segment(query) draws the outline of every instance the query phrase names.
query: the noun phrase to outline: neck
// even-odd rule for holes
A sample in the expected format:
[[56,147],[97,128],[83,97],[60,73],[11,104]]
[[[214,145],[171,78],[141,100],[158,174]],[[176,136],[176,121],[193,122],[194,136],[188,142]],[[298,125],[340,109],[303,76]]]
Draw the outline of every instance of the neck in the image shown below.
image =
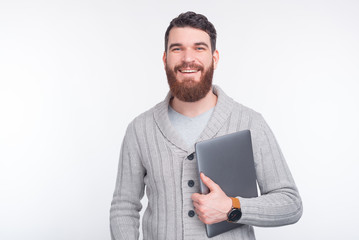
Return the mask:
[[201,99],[195,102],[186,102],[182,101],[175,97],[170,100],[170,104],[173,109],[177,112],[189,117],[195,117],[209,110],[215,106],[217,102],[217,96],[213,93],[212,88],[211,89],[204,98]]

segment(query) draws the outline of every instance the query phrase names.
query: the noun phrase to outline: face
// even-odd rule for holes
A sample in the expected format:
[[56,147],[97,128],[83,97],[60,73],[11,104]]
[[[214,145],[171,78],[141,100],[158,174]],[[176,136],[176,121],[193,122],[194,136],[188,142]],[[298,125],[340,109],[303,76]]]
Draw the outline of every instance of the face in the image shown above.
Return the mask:
[[212,54],[209,34],[204,31],[189,27],[173,27],[169,34],[167,52],[164,53],[163,60],[170,89],[173,95],[182,101],[189,102],[194,102],[203,98],[211,89],[212,84],[213,72],[217,65],[218,59],[219,59],[217,50]]

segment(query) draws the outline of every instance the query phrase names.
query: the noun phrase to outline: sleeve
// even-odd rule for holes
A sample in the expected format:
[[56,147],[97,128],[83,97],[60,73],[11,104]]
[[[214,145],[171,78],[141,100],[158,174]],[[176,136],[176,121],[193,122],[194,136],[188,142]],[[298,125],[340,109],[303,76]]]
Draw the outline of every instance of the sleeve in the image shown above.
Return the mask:
[[139,238],[139,223],[140,215],[139,213],[142,208],[141,200],[144,194],[144,187],[145,189],[144,178],[146,172],[141,160],[140,153],[136,140],[132,122],[128,127],[122,143],[120,154],[116,184],[112,202],[111,201],[110,216],[110,222],[111,240],[130,240]]
[[253,126],[251,130],[252,134],[252,139],[254,158],[258,184],[261,192],[261,196],[254,198],[243,198],[238,196],[241,206],[242,216],[238,223],[262,227],[272,227],[292,224],[298,221],[302,215],[303,208],[301,199],[299,193],[284,157],[274,135],[262,116],[258,114],[258,119],[253,122]]

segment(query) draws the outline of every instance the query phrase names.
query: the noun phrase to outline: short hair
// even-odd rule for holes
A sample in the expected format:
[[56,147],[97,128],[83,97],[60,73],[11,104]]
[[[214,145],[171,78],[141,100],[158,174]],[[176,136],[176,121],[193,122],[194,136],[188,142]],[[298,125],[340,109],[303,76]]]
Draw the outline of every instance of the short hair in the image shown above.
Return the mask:
[[195,13],[196,12],[189,11],[188,12],[182,13],[177,17],[172,20],[165,33],[165,51],[167,54],[167,51],[169,35],[170,30],[174,27],[190,27],[202,30],[206,32],[210,37],[211,46],[212,54],[216,49],[216,39],[217,35],[216,30],[213,24],[210,22],[208,20],[204,15]]

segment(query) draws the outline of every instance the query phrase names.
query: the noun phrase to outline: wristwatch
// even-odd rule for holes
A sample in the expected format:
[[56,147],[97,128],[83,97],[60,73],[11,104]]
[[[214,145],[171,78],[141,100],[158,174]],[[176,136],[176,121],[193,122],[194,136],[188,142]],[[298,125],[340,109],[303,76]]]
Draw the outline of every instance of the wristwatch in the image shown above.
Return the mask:
[[232,206],[231,210],[227,213],[227,218],[228,216],[227,222],[235,222],[239,220],[241,218],[242,214],[239,200],[237,199],[239,198],[234,198],[230,197],[232,201]]

